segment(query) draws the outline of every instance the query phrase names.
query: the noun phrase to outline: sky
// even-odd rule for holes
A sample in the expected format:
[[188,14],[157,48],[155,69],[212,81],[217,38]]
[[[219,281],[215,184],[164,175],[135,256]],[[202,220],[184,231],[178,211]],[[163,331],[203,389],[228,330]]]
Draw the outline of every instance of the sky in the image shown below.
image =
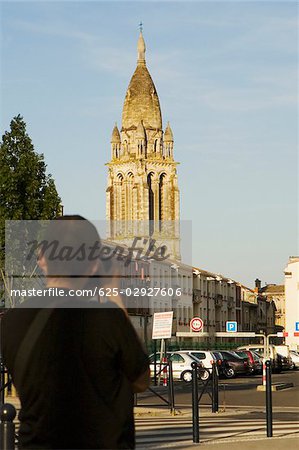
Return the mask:
[[145,1],[141,2],[63,1],[1,1],[1,74],[0,135],[9,129],[10,120],[19,113],[23,116],[36,151],[44,154],[49,173],[54,177],[66,214],[80,214],[91,220],[105,219],[105,193],[107,174],[105,163],[109,161],[111,132],[116,121],[120,127],[123,102],[128,84],[136,66],[139,22],[143,21],[143,33],[147,48],[146,61],[159,95],[164,128],[169,120],[175,139],[174,156],[179,163],[178,172],[181,195],[181,218],[192,222],[192,262],[194,266],[230,277],[252,288],[257,277],[264,283],[282,283],[284,270],[289,256],[298,254],[297,219],[298,129],[297,125],[298,77],[297,35],[298,15],[296,2],[194,1]]

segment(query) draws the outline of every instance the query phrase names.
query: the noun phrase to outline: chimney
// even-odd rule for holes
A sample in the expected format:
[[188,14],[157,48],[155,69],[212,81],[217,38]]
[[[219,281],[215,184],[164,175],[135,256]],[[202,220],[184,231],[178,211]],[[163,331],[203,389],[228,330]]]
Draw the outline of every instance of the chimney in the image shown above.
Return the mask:
[[259,292],[259,291],[261,288],[261,280],[259,280],[258,277],[255,281],[255,291],[258,292]]

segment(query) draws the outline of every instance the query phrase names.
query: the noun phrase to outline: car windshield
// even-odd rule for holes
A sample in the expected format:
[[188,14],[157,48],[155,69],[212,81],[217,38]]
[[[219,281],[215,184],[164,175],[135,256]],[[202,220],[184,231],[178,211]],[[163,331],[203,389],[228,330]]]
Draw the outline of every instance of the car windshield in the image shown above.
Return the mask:
[[[228,356],[228,358],[232,358],[231,357],[238,359],[242,359],[242,357],[234,351],[230,351],[226,353]],[[247,357],[246,355],[245,357]]]
[[236,351],[238,352],[233,352],[233,354],[235,354],[240,357],[243,358],[248,358],[248,354],[244,351]]
[[[197,358],[197,359],[201,360],[206,359],[206,353],[197,351],[193,351],[189,353],[191,354],[190,355]],[[213,358],[213,355],[212,356]]]
[[253,351],[262,357],[264,352],[263,348],[250,348],[251,351]]
[[202,364],[202,363],[199,358],[198,358],[193,354],[189,354],[188,356],[194,361],[198,363]]

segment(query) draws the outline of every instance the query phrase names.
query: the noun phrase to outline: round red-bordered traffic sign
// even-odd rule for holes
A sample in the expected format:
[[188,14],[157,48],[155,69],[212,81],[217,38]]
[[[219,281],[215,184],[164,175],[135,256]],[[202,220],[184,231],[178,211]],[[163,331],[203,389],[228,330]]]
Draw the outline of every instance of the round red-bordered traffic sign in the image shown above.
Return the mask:
[[203,326],[203,321],[202,319],[198,317],[195,317],[191,319],[190,323],[190,327],[192,331],[198,332],[202,330]]

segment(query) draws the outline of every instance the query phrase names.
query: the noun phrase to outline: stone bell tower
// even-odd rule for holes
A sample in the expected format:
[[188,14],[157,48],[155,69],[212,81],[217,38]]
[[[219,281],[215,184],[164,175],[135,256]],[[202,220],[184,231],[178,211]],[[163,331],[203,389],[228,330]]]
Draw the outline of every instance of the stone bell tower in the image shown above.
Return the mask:
[[134,236],[155,239],[158,246],[165,245],[171,259],[180,259],[179,218],[180,220],[179,192],[176,167],[178,163],[174,161],[173,151],[174,143],[172,131],[168,122],[164,132],[162,125],[162,117],[158,95],[150,74],[146,66],[145,53],[146,49],[142,31],[140,31],[137,48],[138,52],[137,66],[129,84],[123,105],[121,130],[115,125],[112,132],[111,143],[111,159],[108,165],[108,183],[106,191],[106,214],[109,227],[109,238],[116,242],[131,243]]

